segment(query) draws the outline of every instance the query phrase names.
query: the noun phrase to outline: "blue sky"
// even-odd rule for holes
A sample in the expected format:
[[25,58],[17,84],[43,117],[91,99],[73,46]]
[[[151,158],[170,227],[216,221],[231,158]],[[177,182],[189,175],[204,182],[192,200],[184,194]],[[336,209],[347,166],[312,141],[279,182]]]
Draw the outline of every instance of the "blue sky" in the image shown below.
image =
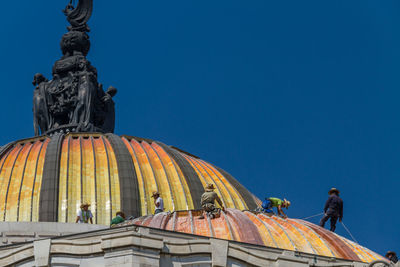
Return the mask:
[[[382,254],[390,249],[400,252],[399,206],[400,168],[400,120],[399,116],[400,84],[400,1],[341,1],[271,1],[267,0],[173,1],[114,1],[96,0],[94,14],[90,22],[92,49],[88,57],[98,69],[100,82],[117,87],[120,91],[116,97],[117,117],[116,133],[151,138],[179,147],[227,170],[260,198],[267,196],[287,197],[293,204],[287,213],[292,217],[301,218],[321,213],[330,186],[340,188],[345,204],[344,222],[360,243]],[[67,24],[61,12],[67,2],[50,0],[34,1],[23,0],[2,2],[0,57],[0,75],[2,83],[0,113],[2,128],[0,144],[32,136],[32,77],[38,71],[50,77],[52,64],[60,57],[59,42]],[[340,224],[336,232],[350,238]]]

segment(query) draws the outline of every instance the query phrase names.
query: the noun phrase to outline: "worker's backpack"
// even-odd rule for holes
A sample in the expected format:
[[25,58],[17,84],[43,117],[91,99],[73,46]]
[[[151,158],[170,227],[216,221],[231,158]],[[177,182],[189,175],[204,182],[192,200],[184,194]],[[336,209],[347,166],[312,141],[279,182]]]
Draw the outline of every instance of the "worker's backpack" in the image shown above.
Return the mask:
[[270,200],[266,198],[262,203],[262,208],[265,209],[270,209],[271,207],[271,202]]

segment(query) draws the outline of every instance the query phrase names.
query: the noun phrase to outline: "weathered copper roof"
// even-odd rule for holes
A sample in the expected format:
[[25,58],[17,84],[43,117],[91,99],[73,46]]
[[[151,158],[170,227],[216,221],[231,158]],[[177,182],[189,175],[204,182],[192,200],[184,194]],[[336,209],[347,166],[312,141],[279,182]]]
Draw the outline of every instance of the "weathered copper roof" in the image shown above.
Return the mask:
[[42,137],[18,141],[2,147],[0,151],[0,221],[44,221],[75,222],[77,210],[82,202],[90,202],[95,223],[108,225],[112,216],[119,210],[137,216],[151,214],[155,211],[151,195],[152,191],[159,191],[164,200],[166,211],[195,209],[199,208],[200,198],[206,183],[214,183],[226,207],[242,209],[254,209],[260,201],[229,174],[207,162],[180,150],[152,140],[126,136],[122,137],[110,134],[68,134],[49,137]]
[[198,210],[184,211],[180,211],[172,213],[160,213],[154,216],[145,216],[125,223],[125,225],[130,224],[146,226],[166,230],[231,240],[265,246],[297,251],[331,257],[340,258],[356,261],[370,262],[379,259],[383,259],[381,256],[349,240],[327,230],[304,220],[294,219],[285,219],[275,216],[270,217],[264,214],[247,211],[242,211],[235,209],[227,209],[227,213],[221,213],[220,217],[213,219],[209,219],[206,215],[204,219],[199,218],[202,212]]

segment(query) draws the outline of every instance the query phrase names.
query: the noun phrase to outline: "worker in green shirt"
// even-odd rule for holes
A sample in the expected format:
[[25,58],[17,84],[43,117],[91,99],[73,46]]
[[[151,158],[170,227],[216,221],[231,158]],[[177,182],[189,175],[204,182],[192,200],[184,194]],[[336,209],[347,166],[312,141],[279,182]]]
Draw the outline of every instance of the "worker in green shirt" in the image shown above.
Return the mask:
[[287,218],[287,215],[283,212],[282,208],[284,208],[288,209],[291,204],[290,201],[286,200],[287,199],[282,200],[278,198],[271,197],[265,199],[262,204],[263,212],[268,213],[273,213],[273,207],[276,207],[277,209],[278,215],[283,216],[281,217]]
[[111,223],[111,227],[112,227],[125,221],[125,214],[122,212],[120,211],[116,213],[116,217],[112,219]]

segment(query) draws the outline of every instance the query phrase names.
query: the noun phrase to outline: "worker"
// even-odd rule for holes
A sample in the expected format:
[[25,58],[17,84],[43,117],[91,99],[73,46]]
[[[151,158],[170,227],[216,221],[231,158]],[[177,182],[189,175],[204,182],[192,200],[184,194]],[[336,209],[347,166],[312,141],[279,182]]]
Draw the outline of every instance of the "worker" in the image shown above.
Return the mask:
[[281,217],[287,218],[287,215],[283,212],[282,208],[286,208],[287,209],[290,207],[291,203],[291,202],[285,199],[283,200],[273,197],[269,197],[271,198],[265,198],[265,199],[262,204],[263,212],[273,214],[273,207],[276,207],[278,215],[283,216]]
[[385,257],[390,261],[396,264],[398,261],[398,259],[396,253],[392,251],[391,251],[387,252],[387,253]]
[[125,214],[123,212],[119,211],[116,213],[116,217],[113,218],[111,222],[111,227],[115,226],[116,225],[124,222],[126,218]]
[[92,221],[93,216],[91,211],[89,209],[90,204],[88,203],[84,203],[80,205],[80,210],[78,210],[77,214],[76,223],[87,223],[90,221],[91,224],[93,224],[93,219]]
[[[205,191],[201,197],[201,204],[202,208],[207,214],[211,219],[213,219],[219,216],[220,212],[220,211],[215,205],[215,201],[218,201],[217,202],[223,211],[225,211],[225,209],[221,200],[217,193],[214,192],[215,188],[213,184],[207,184],[205,190]],[[201,217],[200,215],[200,219],[204,218],[203,214]]]
[[160,193],[156,191],[157,192],[153,192],[152,197],[153,198],[154,198],[155,211],[155,215],[164,211],[164,205],[163,200],[160,196]]
[[324,209],[324,215],[320,222],[320,227],[324,227],[326,222],[330,219],[330,231],[334,232],[336,228],[336,223],[339,218],[339,222],[342,222],[343,214],[343,201],[339,196],[340,193],[338,189],[334,188],[333,188],[328,191],[329,196],[330,196],[326,202]]

